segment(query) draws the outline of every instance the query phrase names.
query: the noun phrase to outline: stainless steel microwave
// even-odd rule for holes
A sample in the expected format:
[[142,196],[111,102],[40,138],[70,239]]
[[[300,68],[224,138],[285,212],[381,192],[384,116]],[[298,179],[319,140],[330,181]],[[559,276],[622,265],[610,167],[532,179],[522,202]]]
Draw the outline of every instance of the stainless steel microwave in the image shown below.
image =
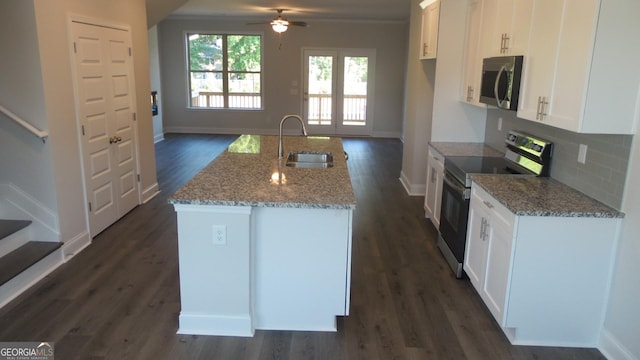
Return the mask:
[[483,103],[507,110],[517,110],[523,63],[523,56],[506,56],[502,57],[495,57],[483,59],[481,86],[479,101]]

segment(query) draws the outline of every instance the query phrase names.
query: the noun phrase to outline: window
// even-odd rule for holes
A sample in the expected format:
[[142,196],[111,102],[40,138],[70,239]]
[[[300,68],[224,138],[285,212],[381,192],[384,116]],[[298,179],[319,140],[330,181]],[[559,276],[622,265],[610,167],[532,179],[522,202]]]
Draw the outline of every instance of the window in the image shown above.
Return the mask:
[[261,75],[262,62],[261,51],[262,43],[260,35],[208,34],[199,34],[189,33],[187,37],[189,82],[190,91],[189,106],[193,108],[256,109],[262,108],[262,98]]

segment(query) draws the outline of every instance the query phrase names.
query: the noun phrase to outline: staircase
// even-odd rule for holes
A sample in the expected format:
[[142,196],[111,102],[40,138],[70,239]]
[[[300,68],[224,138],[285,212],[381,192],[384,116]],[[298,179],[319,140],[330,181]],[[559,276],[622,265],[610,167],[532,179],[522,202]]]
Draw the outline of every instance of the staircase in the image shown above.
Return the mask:
[[0,219],[0,307],[1,307],[43,277],[44,271],[51,268],[52,264],[60,263],[62,259],[62,252],[56,250],[61,249],[62,243],[47,241],[31,241],[32,234],[30,230],[31,220],[8,220]]

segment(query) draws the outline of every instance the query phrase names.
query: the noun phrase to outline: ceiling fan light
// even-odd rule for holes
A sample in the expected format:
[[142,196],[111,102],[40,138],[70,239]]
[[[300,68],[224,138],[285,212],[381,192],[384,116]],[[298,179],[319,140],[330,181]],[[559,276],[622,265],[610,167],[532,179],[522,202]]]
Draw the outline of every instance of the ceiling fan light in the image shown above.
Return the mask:
[[272,29],[276,32],[281,33],[286,31],[288,27],[288,22],[284,20],[276,19],[278,20],[273,20],[271,23]]

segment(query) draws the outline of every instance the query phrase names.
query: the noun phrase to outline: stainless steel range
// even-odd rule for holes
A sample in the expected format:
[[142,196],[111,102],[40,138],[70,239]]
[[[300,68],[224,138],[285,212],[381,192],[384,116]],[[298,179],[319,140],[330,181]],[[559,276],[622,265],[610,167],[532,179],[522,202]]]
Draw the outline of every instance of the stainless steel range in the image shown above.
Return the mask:
[[444,178],[440,219],[438,246],[458,279],[462,277],[462,265],[465,249],[471,182],[470,175],[479,173],[486,174],[516,174],[547,177],[549,175],[553,144],[547,141],[525,133],[512,130],[508,132],[505,142],[507,150],[504,157],[456,156],[445,158]]

